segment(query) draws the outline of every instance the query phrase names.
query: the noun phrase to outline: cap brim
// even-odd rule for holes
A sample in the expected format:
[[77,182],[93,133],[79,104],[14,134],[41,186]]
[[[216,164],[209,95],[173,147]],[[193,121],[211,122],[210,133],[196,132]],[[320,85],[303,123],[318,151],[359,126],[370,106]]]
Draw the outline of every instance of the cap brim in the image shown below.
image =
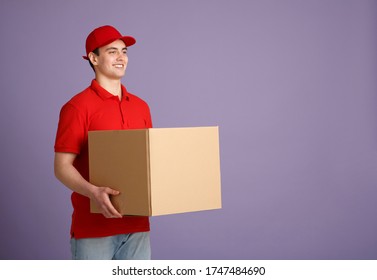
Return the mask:
[[136,43],[136,39],[134,37],[130,36],[124,36],[120,38],[125,44],[128,47],[134,45]]

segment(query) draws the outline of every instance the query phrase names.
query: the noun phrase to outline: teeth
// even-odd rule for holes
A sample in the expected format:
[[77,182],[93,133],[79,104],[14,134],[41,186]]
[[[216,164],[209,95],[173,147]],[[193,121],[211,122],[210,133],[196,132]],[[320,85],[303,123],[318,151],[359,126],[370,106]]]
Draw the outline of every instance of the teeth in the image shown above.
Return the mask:
[[123,65],[113,65],[117,68],[123,68]]

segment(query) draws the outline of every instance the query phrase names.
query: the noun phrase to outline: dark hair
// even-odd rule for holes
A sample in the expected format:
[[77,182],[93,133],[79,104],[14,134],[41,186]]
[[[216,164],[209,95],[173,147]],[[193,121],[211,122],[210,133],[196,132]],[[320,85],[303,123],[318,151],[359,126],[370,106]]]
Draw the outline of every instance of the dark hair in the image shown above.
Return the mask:
[[[99,48],[96,48],[96,49],[92,51],[92,52],[98,56],[99,56]],[[90,60],[89,58],[89,63],[94,72],[95,72],[94,66],[93,65]]]

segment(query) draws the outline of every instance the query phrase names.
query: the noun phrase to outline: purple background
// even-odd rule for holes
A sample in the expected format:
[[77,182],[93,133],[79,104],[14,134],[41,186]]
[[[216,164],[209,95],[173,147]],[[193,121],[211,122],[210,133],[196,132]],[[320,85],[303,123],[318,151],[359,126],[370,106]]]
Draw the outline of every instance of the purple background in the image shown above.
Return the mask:
[[223,209],[152,218],[153,259],[377,259],[377,251],[377,1],[355,0],[279,1],[222,1],[216,0],[172,1],[26,1],[2,0],[0,4],[0,65],[1,69],[0,82],[1,95],[0,112],[1,144],[0,259],[69,259],[70,192],[57,181],[53,174],[53,148],[59,110],[70,97],[88,86],[93,74],[86,61],[81,59],[87,34],[95,27],[105,24],[115,25],[122,33],[136,36],[137,44],[129,49],[130,61],[124,81],[129,90],[150,103],[155,127],[170,127],[220,125]]

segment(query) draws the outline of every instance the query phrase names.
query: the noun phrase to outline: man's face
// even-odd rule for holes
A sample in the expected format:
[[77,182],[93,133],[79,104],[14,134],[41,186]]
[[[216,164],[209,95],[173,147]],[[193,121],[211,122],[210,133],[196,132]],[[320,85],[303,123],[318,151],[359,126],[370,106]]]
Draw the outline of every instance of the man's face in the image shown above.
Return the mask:
[[94,55],[96,54],[91,55],[91,60],[93,65],[95,66],[96,74],[103,76],[109,79],[114,79],[118,80],[125,75],[125,73],[128,61],[127,50],[125,43],[121,40],[118,40],[100,48],[99,49],[99,56]]

